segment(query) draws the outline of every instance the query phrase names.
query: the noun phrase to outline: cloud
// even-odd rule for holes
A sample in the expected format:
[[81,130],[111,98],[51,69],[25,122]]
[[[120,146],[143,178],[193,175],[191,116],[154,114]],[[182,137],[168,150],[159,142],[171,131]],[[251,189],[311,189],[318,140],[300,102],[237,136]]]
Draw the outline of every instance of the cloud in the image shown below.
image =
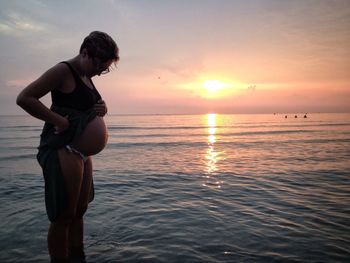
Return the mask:
[[10,80],[6,81],[5,85],[11,88],[22,88],[27,85],[32,81],[34,80],[31,79],[13,79],[15,80]]
[[[212,79],[235,83],[232,95],[228,96],[227,107],[232,106],[232,100],[241,95],[236,104],[247,101],[243,106],[254,108],[257,104],[263,109],[269,106],[291,104],[292,98],[296,101],[314,100],[314,105],[329,99],[338,87],[343,92],[349,89],[350,76],[347,71],[350,66],[350,0],[330,1],[326,0],[290,1],[261,0],[243,1],[222,1],[218,3],[210,0],[176,1],[158,1],[152,6],[148,1],[104,0],[48,1],[42,0],[0,1],[0,58],[2,62],[0,69],[0,112],[12,110],[16,113],[16,108],[6,103],[8,99],[36,78],[39,74],[59,61],[76,55],[82,40],[91,30],[101,30],[107,32],[116,39],[121,51],[121,59],[118,74],[113,73],[100,79],[96,78],[97,85],[115,107],[114,112],[136,112],[133,108],[137,99],[141,112],[143,100],[151,110],[159,111],[171,102],[162,105],[162,101],[176,100],[175,105],[181,105],[181,109],[171,106],[180,111],[191,111],[192,100],[199,103],[199,108],[204,103],[195,91],[200,89],[203,80]],[[194,84],[192,89],[179,89],[180,83]],[[334,96],[332,103],[336,104],[349,96]],[[308,98],[289,97],[294,94],[308,96]],[[325,94],[320,98],[321,91]],[[188,8],[184,8],[185,2]]]
[[28,17],[21,13],[15,12],[10,12],[10,13],[5,16],[7,17],[2,18],[0,22],[0,33],[10,34],[13,35],[30,34],[34,32],[41,32],[46,30],[47,29],[45,25]]

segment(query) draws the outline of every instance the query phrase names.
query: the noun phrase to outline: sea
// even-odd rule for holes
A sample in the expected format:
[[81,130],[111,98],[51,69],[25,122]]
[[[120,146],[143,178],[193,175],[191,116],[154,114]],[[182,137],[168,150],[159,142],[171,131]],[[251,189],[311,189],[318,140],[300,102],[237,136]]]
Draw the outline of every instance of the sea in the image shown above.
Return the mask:
[[[108,144],[104,150],[93,158],[95,197],[85,216],[85,250],[88,262],[177,262],[181,263],[218,262],[350,262],[350,114],[308,113],[304,119],[304,114],[240,114],[226,115],[216,114],[194,115],[110,115],[105,117],[109,134]],[[49,222],[46,215],[44,200],[44,183],[41,169],[36,160],[37,147],[43,123],[29,116],[0,116],[0,262],[49,262],[46,240]]]

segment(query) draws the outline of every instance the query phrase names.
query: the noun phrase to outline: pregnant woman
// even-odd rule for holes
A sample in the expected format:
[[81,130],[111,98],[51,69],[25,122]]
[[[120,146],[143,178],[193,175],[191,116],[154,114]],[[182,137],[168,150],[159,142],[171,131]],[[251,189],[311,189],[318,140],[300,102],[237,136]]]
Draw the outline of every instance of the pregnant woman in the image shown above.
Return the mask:
[[[45,182],[45,201],[48,217],[51,222],[48,232],[48,246],[51,262],[85,262],[83,239],[83,216],[89,203],[93,198],[92,161],[91,156],[96,154],[103,150],[107,141],[107,132],[103,117],[107,112],[107,108],[99,93],[92,82],[91,78],[97,75],[108,73],[111,66],[119,60],[119,50],[114,40],[108,34],[98,31],[93,31],[85,38],[76,57],[53,66],[40,77],[25,88],[17,97],[17,104],[31,115],[45,122],[40,142],[37,158],[43,170]],[[52,105],[49,110],[39,99],[51,91]]]

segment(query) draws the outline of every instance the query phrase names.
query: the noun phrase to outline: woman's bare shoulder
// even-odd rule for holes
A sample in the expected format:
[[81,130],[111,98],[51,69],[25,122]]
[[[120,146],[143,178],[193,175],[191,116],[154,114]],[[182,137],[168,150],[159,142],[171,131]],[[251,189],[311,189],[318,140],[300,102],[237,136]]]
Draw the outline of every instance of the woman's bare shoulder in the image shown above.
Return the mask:
[[52,87],[52,89],[59,88],[64,82],[67,77],[69,77],[69,68],[63,63],[59,63],[50,68],[39,77],[35,82],[41,86],[48,86],[48,85]]
[[47,70],[41,77],[58,78],[63,78],[66,76],[68,76],[70,70],[66,64],[61,62],[62,63],[58,63]]
[[37,79],[28,85],[22,92],[23,95],[27,95],[39,98],[43,96],[49,92],[55,89],[60,89],[64,82],[69,76],[69,68],[63,63],[58,63],[50,68],[45,72]]

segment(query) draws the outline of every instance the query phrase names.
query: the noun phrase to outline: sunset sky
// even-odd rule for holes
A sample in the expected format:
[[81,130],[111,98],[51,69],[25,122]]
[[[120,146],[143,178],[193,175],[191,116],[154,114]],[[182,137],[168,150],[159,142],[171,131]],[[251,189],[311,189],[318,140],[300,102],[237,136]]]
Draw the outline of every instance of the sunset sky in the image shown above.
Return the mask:
[[[162,114],[223,113],[350,112],[350,0],[295,0],[291,1],[277,0],[139,0],[94,0],[81,1],[0,0],[0,114],[25,114],[14,102],[19,91],[38,77],[46,70],[61,61],[69,59],[77,54],[83,38],[94,30],[105,31],[115,39],[120,49],[120,60],[117,70],[93,80],[106,102],[111,114]],[[50,95],[42,100],[50,106]]]

